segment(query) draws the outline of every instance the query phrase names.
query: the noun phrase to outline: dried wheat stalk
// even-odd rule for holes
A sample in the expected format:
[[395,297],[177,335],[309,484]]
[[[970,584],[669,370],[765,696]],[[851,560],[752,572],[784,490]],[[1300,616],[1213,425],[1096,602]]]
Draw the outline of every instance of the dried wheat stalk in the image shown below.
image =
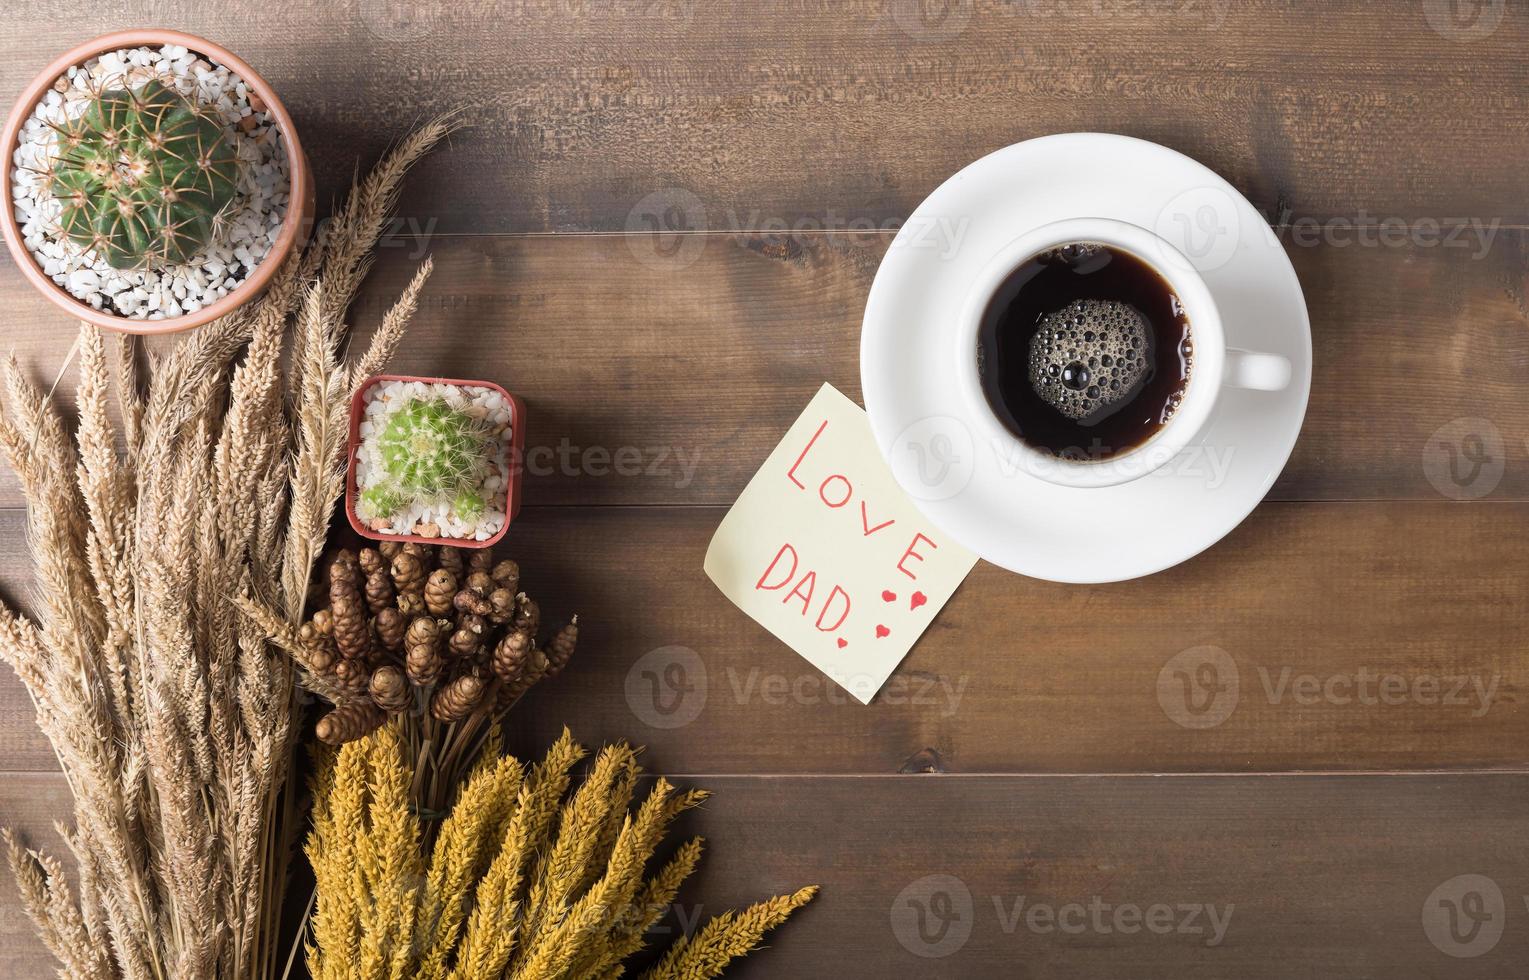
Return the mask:
[[[677,815],[707,799],[705,791],[679,792],[661,777],[632,812],[639,774],[636,752],[626,745],[609,746],[598,756],[578,789],[564,799],[573,779],[570,770],[587,754],[565,730],[541,764],[526,770],[513,758],[500,756],[497,727],[456,796],[432,846],[422,835],[421,821],[409,803],[415,774],[399,720],[322,759],[314,778],[314,818],[306,849],[317,880],[317,901],[309,923],[308,966],[317,980],[577,980],[620,977],[626,960],[641,949],[700,859],[702,840],[694,837],[650,873],[648,866]],[[643,980],[695,980],[718,976],[731,961],[754,950],[763,936],[816,895],[811,886],[717,918],[671,947]]]
[[[346,405],[361,370],[375,370],[396,347],[430,267],[425,264],[357,362],[344,362],[345,318],[407,169],[455,125],[450,118],[427,125],[398,146],[359,187],[322,241],[285,263],[262,299],[191,334],[141,372],[135,344],[118,343],[114,387],[104,337],[87,324],[80,333],[79,419],[73,435],[56,407],[11,360],[4,368],[6,407],[0,414],[0,449],[18,475],[29,507],[29,539],[36,567],[35,623],[0,602],[0,654],[25,683],[75,799],[74,827],[63,832],[77,863],[77,888],[71,888],[55,859],[7,842],[25,905],[66,976],[92,978],[260,978],[276,976],[278,915],[288,859],[302,823],[291,772],[299,707],[292,661],[230,603],[233,597],[254,596],[295,623],[340,490]],[[124,419],[119,443],[106,409],[113,386]],[[282,366],[296,331],[299,354]]]

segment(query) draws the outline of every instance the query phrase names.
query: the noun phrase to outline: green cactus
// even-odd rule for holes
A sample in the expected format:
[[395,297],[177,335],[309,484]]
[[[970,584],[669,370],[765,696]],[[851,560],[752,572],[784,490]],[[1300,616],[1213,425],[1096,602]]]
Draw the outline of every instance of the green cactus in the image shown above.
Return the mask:
[[474,523],[482,517],[486,509],[486,502],[482,494],[477,488],[467,487],[458,492],[453,502],[453,508],[458,516],[467,522]]
[[363,519],[388,517],[414,501],[450,503],[462,518],[475,521],[486,508],[480,487],[488,472],[493,445],[493,427],[488,421],[451,407],[444,399],[414,399],[389,414],[377,444],[386,478],[360,495],[356,510]]
[[61,204],[60,225],[69,239],[100,254],[115,269],[159,267],[185,262],[205,249],[236,194],[240,167],[234,144],[217,116],[155,80],[135,89],[100,92],[81,116],[55,127],[59,146],[51,165],[51,192]]
[[386,482],[364,490],[358,498],[357,513],[365,519],[370,519],[388,516],[399,512],[410,500]]

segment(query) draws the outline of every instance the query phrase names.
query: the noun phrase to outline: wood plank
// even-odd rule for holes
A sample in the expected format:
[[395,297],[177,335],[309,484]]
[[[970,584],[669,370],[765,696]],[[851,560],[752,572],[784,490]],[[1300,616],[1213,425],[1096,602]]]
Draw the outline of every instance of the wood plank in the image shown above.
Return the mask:
[[[1093,587],[1053,585],[979,565],[870,708],[855,703],[724,599],[701,572],[704,549],[723,512],[717,508],[529,508],[500,551],[517,557],[549,623],[581,613],[581,652],[567,673],[516,709],[517,745],[540,745],[568,722],[588,739],[630,738],[648,745],[668,771],[685,773],[883,773],[930,768],[958,772],[1099,772],[1444,769],[1524,766],[1529,738],[1529,662],[1521,639],[1529,629],[1529,608],[1522,600],[1529,505],[1457,506],[1445,503],[1267,504],[1217,547],[1184,565],[1146,580]],[[8,670],[0,680],[0,768],[53,769],[52,754],[33,727],[31,707]],[[13,597],[27,575],[18,513],[0,511],[0,586]],[[1214,693],[1236,678],[1236,695]]]
[[1522,9],[1487,3],[1454,26],[1446,3],[1416,3],[1382,14],[1363,0],[1296,6],[1283,0],[1066,4],[1031,0],[977,0],[932,7],[905,0],[730,5],[666,0],[385,3],[175,4],[168,18],[161,0],[130,0],[85,12],[41,0],[10,3],[11,23],[27,25],[0,38],[0,91],[14,93],[59,50],[108,29],[167,21],[232,46],[275,84],[303,129],[323,188],[344,187],[358,158],[372,159],[419,117],[474,99],[485,107],[451,152],[429,163],[409,189],[404,213],[443,232],[621,230],[645,195],[667,188],[683,188],[704,206],[704,228],[876,224],[903,218],[933,187],[969,161],[1019,139],[1072,130],[1116,131],[1155,140],[1197,157],[1227,177],[1269,215],[1525,218],[1529,179],[1517,163],[1528,154],[1529,68],[1521,57],[1527,26]]
[[[1517,975],[1529,949],[1521,913],[1529,887],[1529,846],[1522,833],[1529,778],[1521,773],[1414,776],[1166,777],[708,777],[693,781],[715,794],[681,829],[707,837],[707,855],[652,942],[665,945],[686,924],[811,882],[823,893],[729,976],[748,977],[962,977],[1499,977]],[[61,776],[0,776],[0,821],[53,846],[52,820],[70,806]],[[11,976],[43,976],[46,957],[17,908],[9,875],[0,886],[0,971]],[[1448,902],[1458,902],[1473,884],[1482,888],[1483,911],[1494,916],[1472,942],[1456,943],[1448,934]],[[918,908],[944,912],[926,917],[921,935]],[[1485,875],[1494,889],[1460,875]]]
[[[364,327],[376,323],[428,247],[438,262],[415,329],[395,367],[408,373],[497,379],[529,400],[529,502],[576,504],[730,504],[823,380],[859,398],[858,343],[864,300],[888,236],[825,235],[781,237],[705,236],[697,252],[665,261],[642,236],[452,237],[392,241],[354,313]],[[1521,395],[1529,348],[1523,289],[1529,254],[1523,233],[1503,232],[1483,255],[1467,247],[1304,246],[1292,237],[1288,246],[1307,291],[1315,344],[1315,384],[1305,427],[1287,469],[1271,493],[1275,499],[1422,498],[1481,495],[1491,500],[1529,500],[1529,404]],[[0,315],[17,356],[45,383],[52,383],[72,338],[65,323],[8,265],[0,262]],[[1446,443],[1464,453],[1474,432],[1493,461],[1463,488],[1451,482]],[[0,466],[0,506],[20,503],[13,477]],[[68,372],[60,389],[66,403],[74,381]]]

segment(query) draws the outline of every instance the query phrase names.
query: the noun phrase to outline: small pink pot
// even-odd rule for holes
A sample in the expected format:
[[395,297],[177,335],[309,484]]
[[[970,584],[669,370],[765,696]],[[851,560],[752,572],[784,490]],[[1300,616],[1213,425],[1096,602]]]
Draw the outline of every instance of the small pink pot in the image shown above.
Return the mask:
[[[143,335],[173,333],[199,326],[227,314],[262,294],[285,259],[305,242],[311,230],[315,206],[315,190],[309,162],[300,143],[292,119],[272,88],[251,66],[226,49],[206,39],[167,29],[139,29],[111,33],[84,43],[61,55],[28,85],[12,109],[0,138],[4,163],[3,197],[0,201],[0,227],[14,262],[35,288],[71,316],[110,330]],[[46,91],[70,68],[114,49],[169,45],[181,45],[240,76],[274,116],[288,152],[290,176],[289,206],[274,246],[243,284],[226,296],[189,315],[159,320],[138,320],[98,310],[75,298],[42,271],[25,245],[16,217],[11,191],[11,173],[22,127]]]
[[[525,410],[523,401],[501,386],[487,381],[384,374],[371,377],[361,384],[352,397],[347,448],[347,471],[344,506],[347,518],[353,529],[364,538],[377,541],[401,541],[432,545],[444,544],[462,548],[485,548],[494,545],[505,535],[517,514],[521,504],[525,439]],[[504,525],[490,538],[483,540],[459,539],[442,536],[431,538],[418,535],[401,535],[380,533],[371,529],[356,515],[355,504],[358,496],[357,479],[357,459],[360,442],[360,426],[364,416],[365,394],[374,385],[385,380],[488,388],[500,392],[511,406],[511,438],[508,463],[509,471],[504,510],[506,517]]]

